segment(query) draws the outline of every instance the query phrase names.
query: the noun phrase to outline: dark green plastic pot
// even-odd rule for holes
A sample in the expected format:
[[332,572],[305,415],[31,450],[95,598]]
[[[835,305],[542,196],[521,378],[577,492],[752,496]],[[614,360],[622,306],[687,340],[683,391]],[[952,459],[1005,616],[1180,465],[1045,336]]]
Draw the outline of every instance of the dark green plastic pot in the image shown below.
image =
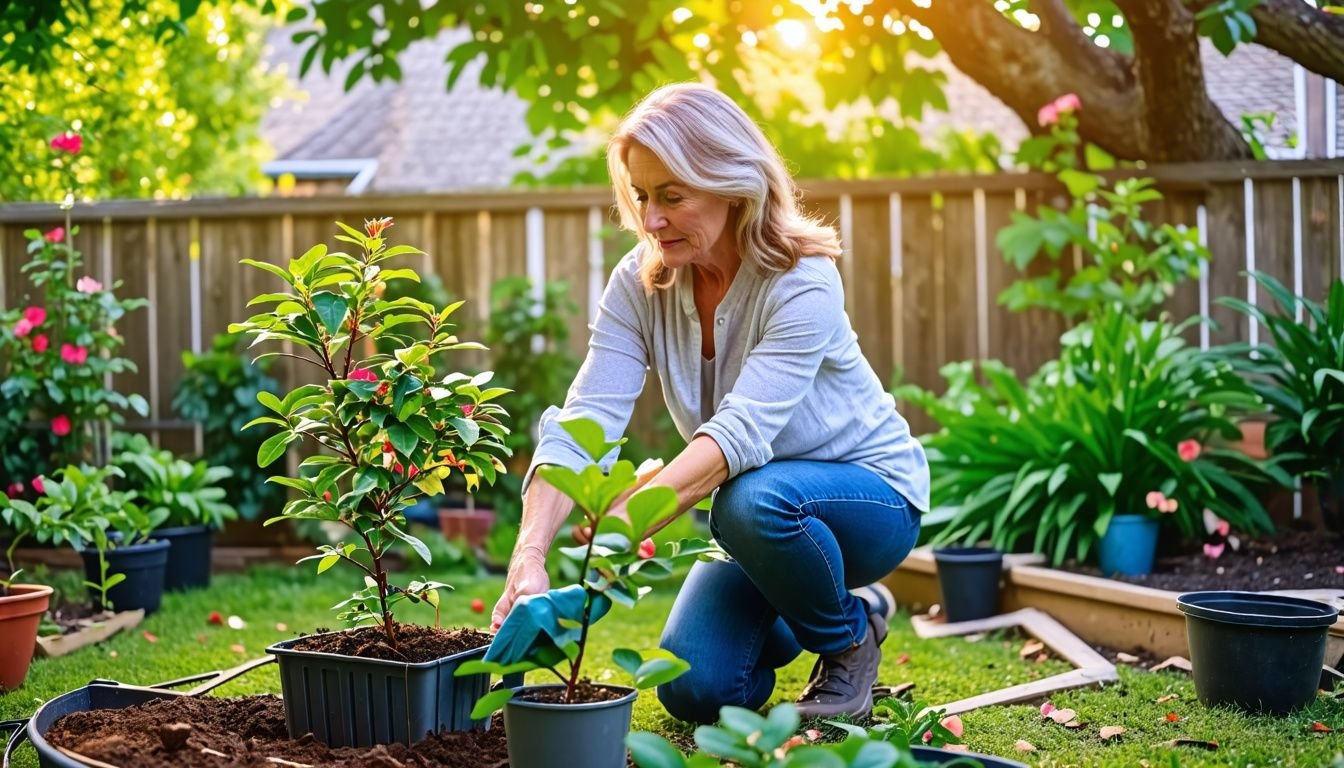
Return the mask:
[[1176,602],[1185,615],[1190,656],[1197,696],[1207,706],[1228,706],[1254,713],[1283,714],[1304,706],[1314,700],[1320,679],[1329,627],[1334,624],[1339,612],[1333,607],[1316,601],[1280,595],[1232,591],[1206,591],[1181,594]]
[[477,700],[489,692],[490,676],[486,673],[457,677],[453,674],[462,662],[483,657],[488,646],[423,663],[406,663],[297,650],[292,647],[304,637],[271,645],[267,651],[278,659],[288,735],[296,739],[309,732],[330,747],[356,746],[362,747],[399,742],[407,745],[423,739],[427,734],[441,730],[458,731],[486,728],[488,720],[471,720],[470,713]]
[[556,768],[560,766],[591,768],[625,768],[628,764],[625,740],[630,728],[633,704],[637,696],[636,689],[618,686],[598,686],[624,694],[617,700],[576,704],[559,704],[524,700],[529,693],[564,688],[561,684],[520,686],[514,689],[514,696],[505,704],[503,714],[508,746],[510,768]]
[[[146,543],[112,547],[107,550],[104,555],[108,563],[108,575],[124,574],[126,579],[107,591],[107,598],[115,612],[143,609],[146,615],[154,614],[159,608],[162,600],[169,545],[167,541],[157,539]],[[99,555],[97,549],[79,550],[84,562],[86,577],[90,583],[101,582]],[[90,595],[97,608],[102,608],[100,595],[90,588]]]
[[1026,764],[1008,759],[968,752],[957,752],[922,746],[911,747],[912,755],[922,763],[931,766],[941,766],[949,764],[967,765],[966,759],[977,761],[984,768],[1029,768]]
[[211,530],[204,525],[156,529],[152,536],[170,542],[167,560],[164,583],[165,591],[178,591],[209,586],[210,580],[212,551]]
[[996,615],[998,610],[1002,572],[1002,553],[997,549],[977,547],[946,547],[933,550],[942,602],[942,608],[948,622],[960,622],[986,618]]

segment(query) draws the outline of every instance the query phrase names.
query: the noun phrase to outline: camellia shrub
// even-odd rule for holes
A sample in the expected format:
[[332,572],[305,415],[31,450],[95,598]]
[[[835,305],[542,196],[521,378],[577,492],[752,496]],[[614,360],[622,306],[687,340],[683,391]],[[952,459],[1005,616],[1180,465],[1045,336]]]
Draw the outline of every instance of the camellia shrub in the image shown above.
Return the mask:
[[[421,496],[442,493],[444,479],[456,472],[465,474],[470,484],[494,480],[507,456],[505,410],[493,401],[508,390],[487,387],[491,374],[439,373],[429,361],[438,353],[484,347],[457,339],[449,319],[462,301],[440,309],[409,296],[382,299],[387,281],[419,279],[415,270],[390,267],[393,258],[423,253],[409,245],[388,246],[383,235],[393,222],[390,218],[367,221],[363,232],[342,224],[338,240],[356,247],[354,255],[330,251],[320,243],[283,267],[246,258],[243,262],[273,275],[284,283],[284,291],[262,294],[249,302],[272,307],[229,329],[254,335],[254,344],[291,344],[295,352],[269,351],[260,356],[290,355],[321,370],[325,382],[298,386],[282,396],[262,391],[257,400],[272,413],[246,424],[279,428],[259,446],[257,461],[263,468],[280,459],[291,445],[308,439],[320,450],[300,462],[298,476],[274,476],[270,479],[297,492],[271,524],[283,519],[331,521],[349,528],[352,540],[319,546],[315,559],[319,574],[342,562],[364,574],[365,586],[339,605],[340,617],[355,624],[380,624],[390,648],[398,648],[392,605],[403,600],[438,604],[438,589],[448,586],[421,578],[404,586],[392,584],[384,558],[391,547],[405,544],[428,565],[432,559],[427,545],[407,531],[404,510]],[[366,340],[398,340],[390,353],[377,352]],[[420,326],[425,332],[412,336],[401,331]]]

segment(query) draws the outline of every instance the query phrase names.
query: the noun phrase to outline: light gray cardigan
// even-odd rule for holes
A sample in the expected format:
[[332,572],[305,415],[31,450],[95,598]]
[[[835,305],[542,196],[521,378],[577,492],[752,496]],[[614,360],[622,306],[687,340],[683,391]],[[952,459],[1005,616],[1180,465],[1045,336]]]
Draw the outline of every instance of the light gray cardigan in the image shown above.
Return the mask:
[[[929,469],[923,450],[863,355],[845,310],[841,279],[835,264],[827,257],[804,257],[795,269],[782,273],[760,273],[744,262],[715,312],[714,391],[702,392],[701,326],[693,297],[691,268],[683,268],[671,287],[646,295],[638,275],[642,246],[635,247],[614,269],[591,327],[589,351],[562,408],[550,407],[540,419],[540,438],[523,488],[539,465],[554,464],[579,470],[589,462],[558,422],[582,416],[597,421],[610,439],[623,435],[650,365],[661,380],[666,405],[681,436],[688,441],[701,433],[714,439],[727,459],[729,478],[777,459],[852,462],[876,472],[920,511],[929,508]],[[705,396],[714,404],[712,418],[703,422],[701,404]]]

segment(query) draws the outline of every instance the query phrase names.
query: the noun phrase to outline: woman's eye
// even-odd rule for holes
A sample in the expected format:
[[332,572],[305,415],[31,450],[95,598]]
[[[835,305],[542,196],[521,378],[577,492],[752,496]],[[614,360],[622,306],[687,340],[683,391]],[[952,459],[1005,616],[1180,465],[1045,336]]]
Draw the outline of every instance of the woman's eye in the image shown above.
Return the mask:
[[674,204],[679,202],[683,199],[678,196],[665,196],[664,199],[668,204]]
[[638,204],[645,204],[647,201],[647,197],[643,196],[637,196],[635,199]]

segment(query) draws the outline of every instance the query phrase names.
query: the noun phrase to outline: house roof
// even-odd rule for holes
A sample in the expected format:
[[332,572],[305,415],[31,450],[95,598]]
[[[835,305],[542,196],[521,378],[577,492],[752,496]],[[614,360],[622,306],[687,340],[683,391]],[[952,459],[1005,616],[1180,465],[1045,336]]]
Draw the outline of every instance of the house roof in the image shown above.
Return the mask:
[[[451,92],[446,89],[446,54],[467,36],[466,30],[447,30],[436,39],[415,42],[399,59],[404,75],[399,82],[373,83],[365,79],[347,94],[342,87],[350,65],[339,62],[328,75],[315,67],[302,79],[296,77],[303,49],[290,41],[291,28],[275,29],[268,37],[267,61],[288,74],[296,95],[282,100],[263,118],[263,133],[276,149],[278,161],[374,160],[378,163],[368,180],[368,188],[380,192],[424,192],[507,187],[516,173],[529,167],[526,159],[513,157],[513,149],[531,138],[524,121],[526,104],[513,94],[479,85],[480,59],[469,65]],[[1207,80],[1212,99],[1238,127],[1243,113],[1272,112],[1277,116],[1264,141],[1274,156],[1303,156],[1289,144],[1299,127],[1298,111],[1305,105],[1303,78],[1296,75],[1294,62],[1275,52],[1255,45],[1242,45],[1225,58],[1204,41]],[[985,89],[941,57],[932,63],[947,73],[948,113],[926,113],[919,131],[931,139],[949,126],[997,133],[1005,147],[1014,147],[1028,132],[1016,115]],[[1339,136],[1333,146],[1344,152],[1344,98],[1325,101],[1337,116],[1326,124]]]

